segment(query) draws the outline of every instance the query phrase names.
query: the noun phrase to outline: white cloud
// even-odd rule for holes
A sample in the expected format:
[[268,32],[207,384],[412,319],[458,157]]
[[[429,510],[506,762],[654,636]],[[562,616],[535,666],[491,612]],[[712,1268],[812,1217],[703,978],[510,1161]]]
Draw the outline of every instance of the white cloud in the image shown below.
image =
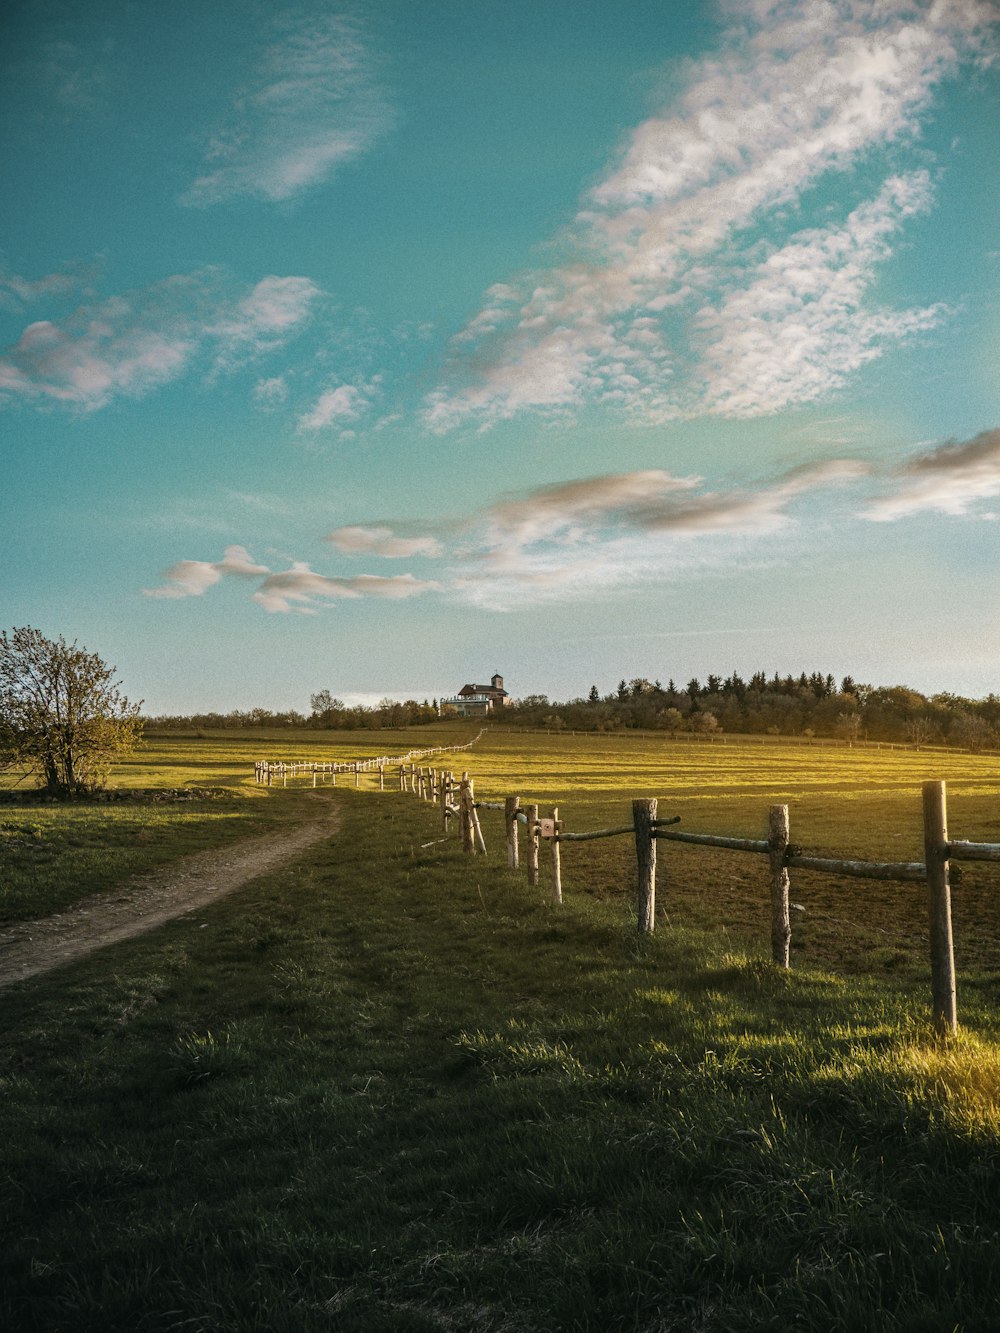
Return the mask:
[[273,572],[266,566],[256,563],[244,546],[232,545],[225,549],[223,559],[216,562],[182,559],[163,572],[163,586],[142,590],[145,596],[154,599],[174,600],[201,595],[221,582],[225,576],[259,581],[252,599],[270,612],[296,611],[311,613],[317,601],[330,603],[338,600],[367,598],[402,600],[438,589],[441,585],[431,580],[419,580],[409,573],[387,577],[369,574],[354,575],[349,577],[331,577],[313,571],[307,563],[294,562],[289,570]]
[[683,537],[768,534],[791,523],[787,510],[792,501],[809,491],[849,483],[869,474],[868,465],[852,460],[833,460],[795,468],[772,484],[754,490],[704,491],[700,477],[677,478],[658,470],[594,477],[543,488],[484,510],[479,556],[492,566],[510,572],[528,549],[557,546],[565,559],[575,550],[587,550],[591,567],[601,564],[602,550],[618,536],[632,534]]
[[341,528],[328,536],[341,550],[403,555],[432,554],[447,559],[451,590],[461,598],[490,609],[505,610],[529,602],[571,599],[643,581],[662,583],[696,571],[759,563],[776,557],[760,539],[795,532],[794,503],[811,492],[827,491],[853,483],[868,475],[871,468],[856,460],[837,459],[795,467],[769,484],[747,489],[709,490],[699,476],[676,477],[657,469],[589,477],[541,487],[440,524],[434,550],[417,549],[428,537],[400,538],[388,524]]
[[166,586],[143,590],[145,596],[157,599],[178,599],[190,596],[201,596],[209,588],[220,582],[225,574],[243,578],[256,578],[270,573],[268,567],[256,564],[244,546],[232,545],[225,549],[223,560],[216,562],[181,560],[163,572]]
[[360,575],[349,578],[330,577],[315,573],[307,563],[295,562],[290,570],[270,575],[254,595],[254,599],[269,612],[310,611],[316,599],[328,601],[369,597],[396,600],[417,596],[440,587],[435,581],[420,581],[410,574],[387,577]]
[[494,505],[485,511],[487,546],[506,548],[520,547],[566,535],[573,539],[588,530],[622,521],[631,523],[661,506],[674,494],[692,491],[700,481],[699,477],[676,478],[661,469],[586,478],[539,488],[529,494]]
[[60,323],[44,319],[29,325],[0,359],[0,400],[46,401],[94,411],[121,396],[140,397],[186,373],[198,360],[210,357],[215,370],[233,367],[242,361],[277,350],[308,318],[320,291],[308,278],[271,276],[262,280],[245,296],[233,291],[231,281],[217,268],[172,276],[146,288],[80,307]]
[[278,406],[286,400],[288,395],[288,385],[285,376],[275,376],[261,379],[255,384],[253,392],[254,401],[265,408]]
[[29,279],[14,272],[4,265],[0,265],[0,308],[19,311],[28,305],[45,300],[56,300],[73,295],[90,286],[98,273],[95,265],[67,265],[60,270],[35,279]]
[[377,64],[357,23],[344,16],[309,13],[284,17],[275,22],[275,40],[263,51],[254,80],[235,97],[231,119],[214,134],[205,155],[208,170],[195,180],[180,202],[208,206],[235,196],[250,196],[272,201],[287,200],[326,181],[339,166],[363,154],[390,126],[392,117],[387,100],[377,81]]
[[849,374],[882,355],[886,347],[941,321],[943,306],[901,311],[869,311],[864,302],[878,261],[889,256],[891,238],[900,230],[904,219],[929,207],[931,190],[926,170],[887,180],[877,198],[853,210],[844,225],[800,232],[752,269],[746,286],[729,291],[717,309],[705,308],[696,320],[696,339],[700,345],[706,382],[700,392],[704,410],[730,416],[746,416],[775,411],[789,404],[815,401],[841,387]]
[[808,493],[842,487],[870,474],[869,466],[851,459],[836,459],[797,467],[768,483],[750,489],[708,490],[699,476],[677,477],[656,469],[576,479],[540,488],[438,524],[438,532],[373,523],[339,527],[326,538],[341,553],[389,558],[436,558],[447,562],[440,580],[420,579],[409,572],[397,575],[326,575],[297,560],[290,569],[274,572],[255,564],[244,547],[228,547],[222,562],[180,561],[165,572],[165,587],[146,591],[150,597],[173,598],[201,595],[228,573],[260,580],[252,598],[268,612],[315,612],[317,605],[367,598],[399,600],[439,589],[486,608],[507,609],[527,601],[572,598],[639,582],[664,582],[695,571],[756,564],[775,558],[773,544],[760,539],[795,530],[793,504]]
[[[592,191],[563,242],[567,262],[489,288],[482,308],[456,340],[445,380],[426,400],[426,421],[433,430],[446,430],[468,420],[484,426],[529,410],[557,416],[585,404],[606,404],[656,422],[741,402],[740,412],[765,411],[826,392],[858,364],[882,352],[895,340],[932,323],[939,312],[861,311],[860,299],[870,288],[872,267],[891,255],[890,235],[927,199],[926,178],[900,175],[893,158],[918,132],[939,83],[983,50],[996,9],[976,0],[945,0],[917,9],[904,0],[782,2],[733,5],[733,26],[715,55],[687,66],[683,92],[671,108],[634,129],[618,163]],[[758,403],[743,396],[737,317],[740,299],[767,297],[761,245],[789,260],[810,258],[819,296],[831,292],[824,317],[808,327],[812,367],[828,352],[837,371],[826,383],[814,372],[771,381]],[[797,256],[796,247],[821,244],[823,231],[803,232],[785,245],[789,224],[809,188],[835,172],[842,178],[841,197],[856,188],[852,172],[863,161],[867,173],[881,165],[886,185],[871,205],[852,210],[845,224],[825,224],[826,245],[850,239],[853,273],[832,255]],[[704,386],[691,333],[705,335],[705,308],[727,317],[719,326],[716,353],[726,355]],[[874,237],[863,228],[891,216]]]
[[[862,517],[873,521],[888,522],[920,513],[934,511],[953,516],[964,516],[980,501],[1000,497],[1000,428],[981,433],[968,442],[951,442],[909,461],[896,474],[900,483],[894,493],[874,500],[862,513]],[[990,510],[976,514],[980,519],[994,521],[996,516]]]
[[219,322],[206,331],[219,342],[216,363],[220,368],[237,364],[249,358],[266,354],[281,347],[295,331],[309,319],[321,291],[315,283],[306,277],[272,275],[259,280],[250,293],[224,312]]
[[368,408],[377,387],[377,381],[363,384],[343,384],[323,392],[310,410],[302,414],[298,420],[298,431],[303,432],[314,432],[333,427],[342,427],[348,423],[357,421]]
[[354,555],[366,554],[393,559],[420,556],[434,557],[443,554],[440,542],[432,536],[403,536],[384,526],[365,526],[357,525],[339,528],[329,533],[325,539],[343,553]]

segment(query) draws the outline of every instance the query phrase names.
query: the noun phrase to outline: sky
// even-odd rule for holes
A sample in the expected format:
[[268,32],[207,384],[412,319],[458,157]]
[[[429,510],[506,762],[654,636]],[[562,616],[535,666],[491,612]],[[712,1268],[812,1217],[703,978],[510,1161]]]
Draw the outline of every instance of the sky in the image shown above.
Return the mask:
[[362,4],[128,0],[9,0],[0,9],[0,419],[4,548],[0,628],[29,624],[100,652],[150,714],[260,707],[304,710],[320,688],[348,701],[448,696],[499,671],[513,696],[575,697],[628,679],[807,671],[979,697],[1000,689],[1000,73],[997,5],[990,0],[631,0],[371,0]]

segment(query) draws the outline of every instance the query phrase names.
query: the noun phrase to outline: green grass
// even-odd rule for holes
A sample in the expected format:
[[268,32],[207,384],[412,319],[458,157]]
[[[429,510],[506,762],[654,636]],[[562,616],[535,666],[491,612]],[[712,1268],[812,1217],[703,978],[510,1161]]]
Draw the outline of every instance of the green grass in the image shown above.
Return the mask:
[[230,796],[218,799],[138,805],[0,806],[0,924],[47,915],[96,894],[111,892],[130,876],[186,855],[271,830],[302,818],[301,803],[290,799],[265,802]]
[[[254,762],[259,758],[341,762],[371,756],[404,754],[414,748],[466,742],[474,733],[467,727],[435,727],[430,740],[425,727],[396,732],[345,733],[284,731],[220,732],[205,734],[150,733],[135,755],[115,769],[112,791],[134,797],[142,793],[164,797],[163,801],[76,801],[65,803],[0,803],[0,925],[62,910],[96,893],[114,891],[128,877],[188,854],[297,822],[307,815],[298,794],[306,780],[300,778],[288,789],[263,790],[254,781]],[[186,792],[193,787],[200,798],[191,799]]]
[[[788,975],[766,963],[766,879],[759,859],[663,846],[659,928],[648,940],[635,934],[628,840],[564,847],[562,908],[504,869],[496,815],[483,816],[490,857],[469,859],[439,833],[437,812],[412,797],[342,791],[344,830],[285,871],[147,937],[0,994],[0,1209],[8,1239],[0,1256],[0,1323],[21,1330],[529,1330],[991,1330],[1000,1293],[1000,1065],[995,928],[979,922],[981,958],[959,964],[960,1038],[943,1046],[931,1040],[917,888],[846,884],[829,939],[814,925],[816,897],[794,923],[805,943]],[[692,747],[598,738],[496,738],[463,756],[480,793],[558,803],[572,828],[622,822],[634,793],[683,803],[685,826],[759,835],[769,799],[798,799],[792,816],[830,850],[878,854],[891,834],[908,847],[919,824],[920,757],[884,755],[884,764],[791,766],[790,747],[756,751],[727,775]],[[955,836],[986,837],[996,799],[989,762],[947,755],[952,824]],[[877,959],[858,915],[870,916],[884,894],[887,937]],[[859,957],[842,942],[848,924],[869,949]],[[858,820],[869,796],[884,824]],[[294,803],[294,793],[273,792],[258,805]],[[820,892],[796,876],[792,896]],[[592,790],[574,795],[576,768]]]

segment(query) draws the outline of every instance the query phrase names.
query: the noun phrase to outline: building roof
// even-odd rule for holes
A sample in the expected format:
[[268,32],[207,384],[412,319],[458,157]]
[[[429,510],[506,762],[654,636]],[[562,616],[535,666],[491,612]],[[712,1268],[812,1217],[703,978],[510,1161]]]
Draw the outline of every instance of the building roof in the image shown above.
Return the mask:
[[507,697],[508,693],[505,689],[493,687],[492,685],[472,684],[465,684],[458,693],[460,696],[467,697],[473,695],[477,695],[495,698],[503,696]]

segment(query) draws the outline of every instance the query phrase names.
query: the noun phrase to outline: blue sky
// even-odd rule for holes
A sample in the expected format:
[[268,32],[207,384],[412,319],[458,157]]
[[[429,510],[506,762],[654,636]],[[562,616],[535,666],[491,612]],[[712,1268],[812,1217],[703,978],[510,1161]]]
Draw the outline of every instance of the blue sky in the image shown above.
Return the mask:
[[6,566],[0,620],[78,639],[117,664],[128,692],[154,712],[307,705],[324,686],[342,698],[443,695],[499,669],[512,692],[569,697],[628,678],[805,670],[977,695],[1000,689],[997,558],[1000,506],[1000,154],[996,6],[976,0],[766,0],[615,6],[584,0],[375,0],[361,5],[14,0],[0,18],[0,414]]

